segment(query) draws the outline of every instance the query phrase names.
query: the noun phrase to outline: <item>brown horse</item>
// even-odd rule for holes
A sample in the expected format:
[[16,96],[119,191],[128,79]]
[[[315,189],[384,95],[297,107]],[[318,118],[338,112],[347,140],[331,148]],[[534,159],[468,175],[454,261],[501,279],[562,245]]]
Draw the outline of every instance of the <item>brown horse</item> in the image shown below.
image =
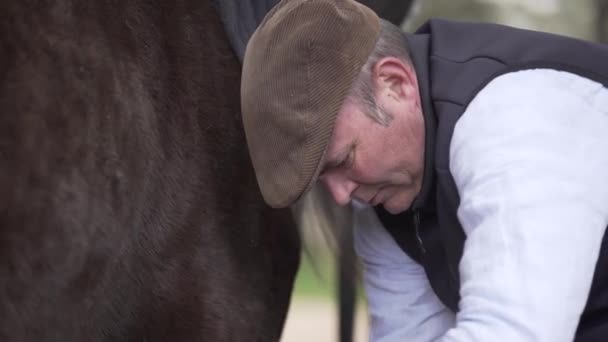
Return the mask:
[[241,123],[239,97],[240,63],[245,42],[262,17],[279,0],[184,0],[173,2],[133,0],[123,1],[11,1],[0,2],[0,341],[274,341],[279,340],[299,259],[299,239],[290,212],[266,208],[258,191],[247,151]]
[[267,209],[258,191],[241,126],[239,96],[240,64],[229,43],[216,8],[208,0],[156,1],[131,0],[125,1],[16,1],[0,1],[0,341],[278,341],[281,332],[299,259],[299,240],[290,212]]

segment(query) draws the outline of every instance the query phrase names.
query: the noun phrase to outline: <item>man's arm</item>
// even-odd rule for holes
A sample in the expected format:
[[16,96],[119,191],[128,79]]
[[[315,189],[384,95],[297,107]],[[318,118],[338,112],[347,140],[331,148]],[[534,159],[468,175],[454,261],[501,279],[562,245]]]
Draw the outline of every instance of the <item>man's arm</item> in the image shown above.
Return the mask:
[[460,264],[461,286],[461,300],[455,326],[440,341],[488,341],[549,342],[572,341],[588,296],[601,243],[608,220],[608,90],[599,84],[568,73],[549,70],[527,70],[503,75],[492,82],[476,97],[456,126],[451,146],[450,168],[462,199],[457,213],[467,237],[463,257]]
[[361,259],[364,269],[364,280],[368,303],[368,308],[371,319],[371,332],[370,341],[379,342],[405,341],[412,342],[425,342],[434,340],[445,333],[453,324],[455,315],[443,305],[432,291],[423,268],[403,252],[379,221],[372,207],[355,205],[355,229],[354,233],[355,249]]

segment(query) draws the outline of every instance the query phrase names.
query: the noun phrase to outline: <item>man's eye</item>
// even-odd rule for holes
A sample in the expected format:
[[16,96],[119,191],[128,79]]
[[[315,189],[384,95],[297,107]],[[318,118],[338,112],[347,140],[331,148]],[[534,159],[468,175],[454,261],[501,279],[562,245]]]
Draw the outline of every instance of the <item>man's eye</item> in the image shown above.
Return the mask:
[[348,168],[352,165],[353,157],[353,152],[351,151],[347,156],[347,157],[340,162],[338,166],[341,168]]

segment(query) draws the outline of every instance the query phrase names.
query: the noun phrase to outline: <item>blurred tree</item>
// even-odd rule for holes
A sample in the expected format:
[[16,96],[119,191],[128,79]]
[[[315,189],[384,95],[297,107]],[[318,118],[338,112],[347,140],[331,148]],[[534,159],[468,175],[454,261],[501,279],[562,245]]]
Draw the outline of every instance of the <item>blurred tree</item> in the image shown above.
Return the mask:
[[403,28],[408,31],[412,31],[431,17],[440,17],[461,20],[481,22],[493,22],[523,28],[556,33],[594,41],[597,37],[597,23],[596,9],[598,1],[605,4],[607,0],[580,0],[576,1],[562,0],[418,0],[414,6],[412,14],[404,23]]
[[597,11],[598,15],[597,20],[597,36],[599,42],[608,43],[608,0],[597,0]]

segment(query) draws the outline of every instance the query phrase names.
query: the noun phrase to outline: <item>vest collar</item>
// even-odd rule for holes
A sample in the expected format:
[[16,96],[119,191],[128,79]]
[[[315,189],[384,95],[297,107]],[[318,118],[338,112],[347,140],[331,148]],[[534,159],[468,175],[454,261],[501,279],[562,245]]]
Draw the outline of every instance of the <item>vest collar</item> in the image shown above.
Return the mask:
[[425,128],[425,140],[424,163],[423,180],[421,190],[412,204],[411,209],[415,211],[427,209],[434,206],[433,196],[434,172],[434,157],[437,119],[435,115],[431,101],[429,66],[430,34],[407,34],[406,37],[409,48],[413,66],[416,72],[423,113]]

